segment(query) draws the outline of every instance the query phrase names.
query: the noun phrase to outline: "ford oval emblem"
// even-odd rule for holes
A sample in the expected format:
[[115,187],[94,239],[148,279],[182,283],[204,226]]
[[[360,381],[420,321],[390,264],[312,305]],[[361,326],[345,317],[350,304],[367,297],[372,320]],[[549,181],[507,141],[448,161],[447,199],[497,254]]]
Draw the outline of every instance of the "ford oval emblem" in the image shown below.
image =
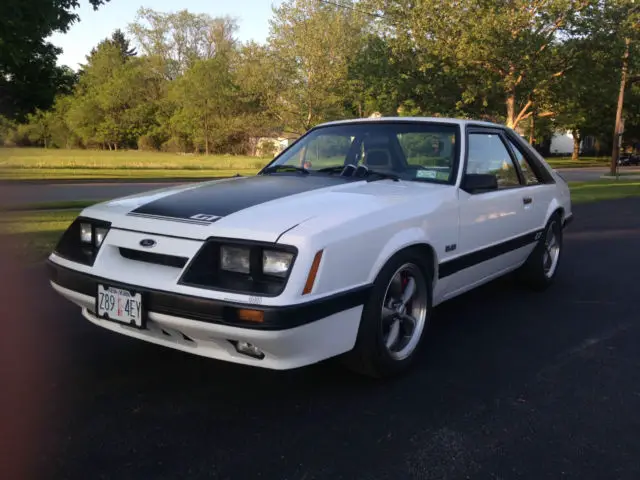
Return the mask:
[[139,242],[139,243],[142,247],[149,248],[153,247],[156,245],[156,241],[152,239],[144,239]]

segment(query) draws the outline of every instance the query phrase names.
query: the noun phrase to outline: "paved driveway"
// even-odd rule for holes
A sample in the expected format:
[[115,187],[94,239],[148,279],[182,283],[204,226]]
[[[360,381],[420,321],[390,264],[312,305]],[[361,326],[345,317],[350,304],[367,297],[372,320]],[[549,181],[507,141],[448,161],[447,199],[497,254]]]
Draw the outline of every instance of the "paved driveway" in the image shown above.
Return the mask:
[[506,278],[438,307],[430,336],[413,372],[392,382],[377,383],[349,374],[332,362],[290,372],[273,372],[221,363],[122,337],[87,323],[76,309],[50,291],[40,267],[25,274],[30,288],[29,302],[5,291],[4,301],[19,307],[20,315],[3,315],[3,365],[21,388],[6,387],[16,408],[1,410],[13,423],[31,428],[23,435],[12,435],[6,455],[13,462],[23,459],[38,478],[197,479],[414,479],[521,478],[640,479],[640,317],[638,313],[640,250],[640,200],[632,199],[575,207],[576,220],[565,234],[566,249],[557,283],[545,293],[531,293]]
[[179,184],[179,182],[150,182],[144,183],[118,182],[64,183],[53,183],[49,184],[12,182],[0,185],[3,192],[3,201],[13,205],[43,202],[79,200],[105,200],[171,186]]

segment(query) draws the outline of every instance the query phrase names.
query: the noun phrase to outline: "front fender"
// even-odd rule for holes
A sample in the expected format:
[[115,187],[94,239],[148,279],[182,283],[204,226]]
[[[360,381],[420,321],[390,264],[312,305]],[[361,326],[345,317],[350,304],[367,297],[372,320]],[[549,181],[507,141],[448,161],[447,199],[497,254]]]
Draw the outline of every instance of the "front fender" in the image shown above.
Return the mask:
[[553,198],[549,204],[545,216],[544,224],[540,228],[545,228],[551,217],[558,209],[563,209],[563,219],[567,212],[565,206],[560,203],[557,198]]
[[[368,278],[368,283],[373,283],[380,271],[393,255],[403,249],[416,245],[426,245],[431,246],[422,229],[416,227],[412,227],[400,231],[396,233],[389,239],[380,252],[369,273]],[[435,252],[432,247],[434,266],[434,278],[437,278],[437,270],[438,260]]]

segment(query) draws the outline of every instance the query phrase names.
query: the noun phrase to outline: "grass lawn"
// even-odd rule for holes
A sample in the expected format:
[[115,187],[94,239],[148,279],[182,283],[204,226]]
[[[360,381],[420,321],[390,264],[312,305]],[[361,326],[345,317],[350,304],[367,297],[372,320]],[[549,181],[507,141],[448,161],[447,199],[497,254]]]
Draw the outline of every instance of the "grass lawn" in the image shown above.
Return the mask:
[[602,167],[608,167],[610,164],[610,157],[583,157],[576,161],[572,160],[571,157],[550,157],[545,159],[549,165],[555,169],[562,168],[579,168]]
[[271,158],[223,155],[184,155],[156,152],[129,151],[63,150],[31,148],[0,148],[0,179],[7,180],[57,179],[118,178],[138,179],[163,178],[199,178],[233,176],[237,173],[245,175],[254,174],[268,162]]
[[10,241],[11,254],[20,260],[31,261],[43,260],[50,254],[62,234],[79,213],[79,210],[64,210],[66,211],[32,212],[13,212],[0,214],[0,233],[9,236]]
[[582,203],[594,201],[640,196],[640,180],[610,180],[602,180],[587,182],[568,182],[571,190],[572,203]]

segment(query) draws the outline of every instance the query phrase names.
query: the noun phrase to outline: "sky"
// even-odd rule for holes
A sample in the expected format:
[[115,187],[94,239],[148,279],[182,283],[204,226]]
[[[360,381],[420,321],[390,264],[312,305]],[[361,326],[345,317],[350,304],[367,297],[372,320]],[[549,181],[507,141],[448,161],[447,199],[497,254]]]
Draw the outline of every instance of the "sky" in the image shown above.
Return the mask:
[[80,21],[71,26],[66,34],[56,33],[49,39],[53,44],[62,48],[63,52],[58,58],[58,65],[66,65],[77,71],[79,63],[85,63],[85,57],[92,48],[118,28],[126,32],[127,25],[133,22],[139,8],[144,7],[163,12],[169,12],[186,9],[193,13],[206,13],[214,17],[228,15],[237,19],[239,26],[237,37],[242,41],[253,40],[264,43],[269,32],[268,20],[272,15],[272,5],[277,6],[283,0],[132,0],[111,0],[94,12],[87,0],[80,0],[81,7],[76,10],[80,17]]

